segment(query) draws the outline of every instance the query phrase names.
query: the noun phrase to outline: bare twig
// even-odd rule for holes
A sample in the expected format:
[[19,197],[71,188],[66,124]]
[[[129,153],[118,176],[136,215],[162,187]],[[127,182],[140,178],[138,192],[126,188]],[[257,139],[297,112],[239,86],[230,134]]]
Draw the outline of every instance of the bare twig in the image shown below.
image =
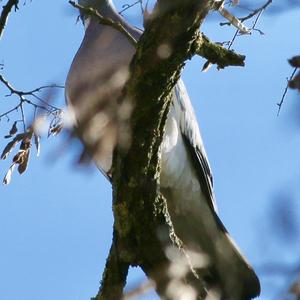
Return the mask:
[[[300,72],[298,72],[296,76],[289,82],[289,87],[292,89],[298,89],[300,92]],[[299,69],[300,67],[300,56],[294,56],[293,58],[289,59],[289,62],[292,67]]]
[[24,110],[23,103],[21,100],[20,107],[22,119],[24,133],[26,130],[26,122]]
[[130,34],[120,22],[116,22],[109,18],[106,18],[102,16],[99,12],[92,8],[83,6],[78,4],[73,1],[69,1],[70,4],[74,7],[79,9],[83,11],[87,14],[96,18],[100,24],[110,26],[124,34],[135,48],[137,44],[137,43],[136,39]]
[[[272,0],[268,0],[267,2],[260,7],[251,11],[247,16],[238,18],[241,22],[243,22],[249,19],[250,19],[256,15],[262,13],[272,2]],[[231,25],[231,23],[229,22],[221,22],[220,25],[222,26],[227,25]]]
[[[64,88],[63,86],[57,85],[45,85],[34,89],[29,91],[22,91],[14,88],[11,83],[0,74],[0,82],[2,82],[10,92],[11,93],[5,96],[17,95],[19,97],[20,103],[13,108],[4,113],[0,115],[0,120],[1,118],[2,117],[7,116],[14,111],[17,111],[20,107],[22,116],[22,121],[25,129],[26,126],[24,110],[23,104],[28,104],[33,106],[36,112],[36,109],[40,109],[45,111],[49,114],[51,114],[55,115],[56,112],[61,110],[60,109],[43,100],[42,98],[35,94],[45,89],[52,88]],[[24,96],[30,96],[41,102],[44,105],[40,105],[36,103],[35,103],[31,100],[28,99]]]
[[234,42],[238,35],[239,31],[240,30],[236,30],[234,35],[230,42],[229,43],[229,44],[227,49],[230,50]]
[[[265,4],[260,7],[256,9],[251,11],[246,17],[236,18],[242,23],[256,16],[256,17],[251,28],[250,28],[248,33],[251,34],[252,31],[257,31],[261,34],[263,34],[264,33],[260,30],[256,28],[256,26],[261,15],[264,11],[272,2],[272,0],[268,0]],[[237,29],[234,34],[233,38],[229,41],[225,43],[228,44],[228,50],[231,49],[232,46],[234,42],[239,35],[240,31],[240,29]],[[230,25],[233,23],[229,22],[224,22],[219,24],[222,26],[226,25]]]
[[13,7],[15,7],[15,11],[16,9],[17,11],[18,7],[19,0],[8,0],[7,4],[3,6],[3,7],[0,18],[0,40],[3,33],[5,26],[7,22],[8,17]]
[[[31,146],[34,141],[37,151],[37,155],[39,155],[40,149],[40,138],[37,131],[39,123],[36,118],[38,108],[45,113],[40,117],[50,117],[51,121],[49,127],[49,131],[51,135],[55,135],[61,131],[62,127],[62,110],[52,105],[37,95],[37,93],[49,88],[63,88],[62,86],[56,85],[45,85],[28,91],[24,91],[14,88],[12,84],[0,74],[0,81],[7,89],[9,93],[6,97],[15,95],[19,101],[14,107],[5,112],[0,115],[0,121],[2,117],[6,117],[9,122],[10,120],[10,114],[14,112],[19,112],[19,118],[15,119],[9,132],[4,138],[13,138],[5,147],[0,158],[5,160],[19,142],[20,146],[18,153],[13,158],[12,163],[3,180],[4,185],[10,184],[12,174],[16,166],[18,166],[17,170],[21,174],[26,171],[30,155]],[[28,116],[28,112],[24,110],[29,106],[34,107],[33,120],[32,124],[27,124],[26,119]],[[22,132],[17,135],[19,121],[22,125]],[[36,103],[32,100],[38,100],[41,103]]]
[[29,91],[23,91],[15,89],[3,76],[3,75],[0,74],[0,81],[10,90],[11,94],[16,94],[19,96],[21,96],[32,95],[45,89],[52,88],[64,88],[64,86],[54,84],[52,85],[45,85],[34,89]]
[[134,6],[140,3],[141,4],[142,4],[142,0],[138,0],[136,1],[132,4],[125,4],[122,6],[122,10],[121,10],[118,12],[121,16],[122,14],[122,13]]
[[[227,45],[227,50],[231,50],[232,47],[236,39],[239,35],[246,34],[250,34],[254,31],[258,31],[261,35],[263,32],[256,28],[257,23],[262,13],[272,2],[272,0],[268,0],[266,3],[259,8],[251,11],[252,12],[245,17],[241,18],[237,18],[227,11],[224,7],[224,2],[219,2],[215,4],[214,9],[218,10],[221,14],[230,21],[221,23],[220,24],[221,26],[228,25],[232,25],[237,28],[231,40],[225,42],[219,43],[222,45]],[[251,28],[247,28],[247,27],[243,25],[243,22],[255,16],[257,16]],[[204,65],[202,71],[207,71],[213,63],[208,59]],[[230,63],[225,66],[232,65],[243,65],[243,60],[241,55],[239,59],[237,54],[237,56],[239,63],[237,64],[232,64]],[[232,2],[234,7],[238,5],[236,2],[230,1],[231,4]],[[224,68],[217,63],[218,68]],[[229,54],[231,58],[230,52],[226,54],[227,59]],[[217,58],[222,61],[222,57]],[[201,46],[205,47],[205,43]],[[224,54],[227,52],[223,52]]]
[[20,102],[18,105],[4,113],[0,115],[0,119],[5,116],[7,116],[14,111],[18,110],[20,107]]
[[277,116],[279,116],[280,112],[286,96],[289,86],[289,82],[291,82],[293,80],[294,76],[295,75],[298,68],[299,67],[295,67],[290,77],[286,79],[287,81],[287,83],[282,96],[280,102],[278,103],[277,104],[278,107]]

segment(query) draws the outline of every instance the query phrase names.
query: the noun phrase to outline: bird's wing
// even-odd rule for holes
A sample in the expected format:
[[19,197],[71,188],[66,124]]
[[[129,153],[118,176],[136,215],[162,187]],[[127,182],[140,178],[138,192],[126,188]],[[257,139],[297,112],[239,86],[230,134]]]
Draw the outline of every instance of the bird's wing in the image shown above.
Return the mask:
[[[170,212],[172,223],[179,234],[179,238],[183,241],[188,248],[198,244],[203,251],[210,257],[212,263],[213,271],[217,272],[217,277],[222,288],[227,295],[236,295],[236,299],[250,299],[256,296],[260,293],[260,286],[259,281],[255,273],[229,235],[226,229],[217,214],[217,210],[216,203],[213,191],[213,181],[211,172],[207,157],[200,134],[200,130],[188,95],[183,83],[180,79],[174,89],[173,105],[174,105],[180,129],[191,164],[195,168],[197,179],[200,184],[202,197],[198,194],[191,198],[194,200],[188,208],[187,204],[184,210],[179,213],[174,210]],[[170,198],[176,202],[183,200],[181,194],[177,200],[178,195],[174,194]]]
[[217,207],[213,190],[213,179],[212,174],[202,140],[196,117],[188,95],[185,87],[182,81],[180,79],[174,88],[174,97],[173,104],[177,113],[177,118],[179,122],[181,133],[185,142],[186,147],[190,154],[190,156],[193,161],[193,165],[196,170],[202,191],[206,198],[209,202],[210,207],[215,211],[217,211]]
[[[117,100],[121,95],[128,73],[129,64],[134,54],[135,49],[124,34],[113,28],[99,23],[91,17],[86,16],[82,18],[85,28],[85,35],[80,47],[74,58],[67,77],[66,83],[65,96],[71,110],[75,115],[76,122],[78,130],[78,134],[84,142],[86,151],[90,154],[95,161],[100,171],[104,174],[107,179],[111,180],[112,153],[115,146],[118,141],[119,136],[125,137],[125,135],[118,135],[120,117],[125,105],[117,105]],[[108,16],[117,22],[121,23],[126,30],[136,39],[138,40],[142,33],[141,31],[133,27],[114,11],[112,7],[108,7]]]

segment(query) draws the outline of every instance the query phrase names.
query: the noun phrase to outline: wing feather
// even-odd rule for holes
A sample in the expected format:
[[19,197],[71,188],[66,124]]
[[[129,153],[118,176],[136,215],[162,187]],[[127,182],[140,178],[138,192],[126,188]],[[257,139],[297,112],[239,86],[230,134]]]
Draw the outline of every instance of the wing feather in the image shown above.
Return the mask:
[[200,133],[197,120],[191,104],[190,100],[183,82],[180,79],[174,89],[174,98],[173,104],[177,113],[177,117],[180,123],[180,129],[187,149],[193,162],[193,164],[196,169],[201,188],[211,208],[215,211],[217,211],[217,207],[213,190],[213,178],[211,170],[204,147]]

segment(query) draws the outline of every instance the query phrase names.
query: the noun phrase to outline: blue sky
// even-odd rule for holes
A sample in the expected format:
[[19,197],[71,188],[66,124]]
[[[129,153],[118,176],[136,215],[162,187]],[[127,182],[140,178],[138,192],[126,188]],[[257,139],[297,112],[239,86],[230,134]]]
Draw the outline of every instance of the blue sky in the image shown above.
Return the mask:
[[[280,262],[293,263],[299,260],[300,242],[292,239],[284,240],[275,237],[284,225],[272,216],[272,209],[278,201],[288,199],[293,203],[296,214],[299,209],[300,148],[300,124],[298,120],[299,94],[289,92],[279,118],[276,105],[285,87],[285,79],[292,71],[286,59],[299,53],[299,39],[295,32],[300,26],[299,9],[278,15],[263,15],[258,26],[266,33],[262,36],[255,32],[252,36],[238,38],[234,47],[236,51],[247,55],[245,68],[229,68],[218,72],[214,67],[206,73],[200,72],[204,61],[197,57],[187,63],[183,73],[183,77],[196,112],[214,175],[215,189],[221,218],[243,252],[254,266],[259,267],[268,262]],[[76,152],[72,147],[60,152],[61,138],[43,139],[41,155],[38,159],[32,154],[28,171],[22,177],[15,173],[10,186],[0,186],[0,283],[1,299],[6,300],[22,299],[27,300],[85,300],[96,294],[110,244],[112,231],[111,190],[109,183],[95,170],[83,170],[73,165]],[[12,14],[0,44],[0,62],[4,63],[3,75],[18,89],[27,90],[49,83],[63,84],[72,59],[82,39],[83,29],[80,23],[76,24],[76,14],[66,1],[30,1],[16,13]],[[234,33],[234,29],[218,26],[217,18],[213,18],[201,28],[212,40],[221,41],[229,39]],[[263,292],[260,299],[269,299],[283,291],[281,277],[262,277]],[[0,85],[0,112],[13,105],[14,98],[3,98],[7,91]],[[141,273],[135,270],[130,274],[129,287],[144,281]],[[10,128],[4,118],[0,124],[0,133],[3,137]],[[0,176],[4,176],[10,160],[0,162]],[[132,9],[129,15],[130,20],[137,22],[137,10]],[[57,101],[63,105],[63,92],[57,95]],[[7,141],[1,138],[0,143],[1,151]],[[119,8],[127,1],[115,1]],[[155,299],[152,294],[146,299]]]

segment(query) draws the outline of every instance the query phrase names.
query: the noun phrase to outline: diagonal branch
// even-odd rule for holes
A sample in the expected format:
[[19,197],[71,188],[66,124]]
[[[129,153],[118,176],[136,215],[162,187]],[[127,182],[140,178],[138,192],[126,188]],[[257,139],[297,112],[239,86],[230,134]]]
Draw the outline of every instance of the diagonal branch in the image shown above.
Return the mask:
[[124,34],[132,44],[135,48],[137,43],[137,42],[135,38],[130,34],[120,22],[116,22],[109,18],[106,18],[102,16],[99,12],[92,8],[83,6],[78,4],[73,1],[69,1],[69,2],[72,6],[81,10],[86,14],[92,16],[96,18],[100,24],[110,26]]
[[228,66],[243,66],[245,65],[244,61],[246,56],[238,54],[235,52],[231,50],[225,48],[218,44],[212,42],[203,34],[199,36],[199,40],[197,41],[198,47],[196,53],[201,56],[207,59],[209,63],[213,64],[217,64],[218,68],[222,69]]
[[123,289],[126,283],[126,279],[129,267],[129,264],[122,259],[120,253],[121,248],[118,242],[117,234],[115,231],[110,251],[106,263],[105,269],[103,273],[103,277],[101,283],[101,287],[96,297],[92,298],[91,300],[121,299],[123,294]]
[[16,11],[18,8],[18,6],[19,0],[8,0],[7,4],[3,6],[3,9],[0,16],[0,39],[1,39],[4,29],[8,19],[8,17],[10,13],[14,6]]
[[[147,276],[154,280],[158,294],[165,299],[170,299],[166,293],[167,288],[170,281],[167,276],[169,261],[165,252],[166,247],[173,244],[166,219],[166,203],[159,193],[160,149],[164,131],[164,127],[170,104],[170,94],[179,77],[186,60],[195,55],[199,46],[199,27],[206,16],[210,8],[211,1],[207,0],[159,0],[144,33],[139,41],[136,53],[131,64],[131,76],[126,86],[126,98],[130,100],[135,108],[131,118],[132,135],[134,139],[130,148],[126,154],[119,149],[114,157],[113,187],[114,193],[114,213],[116,229],[127,251],[125,258],[133,265],[139,265],[143,269]],[[198,295],[203,294],[202,286],[199,281],[197,286],[192,280],[187,282],[198,290]],[[158,56],[158,50],[162,45],[168,49],[168,55]],[[162,240],[161,234],[165,233]]]

